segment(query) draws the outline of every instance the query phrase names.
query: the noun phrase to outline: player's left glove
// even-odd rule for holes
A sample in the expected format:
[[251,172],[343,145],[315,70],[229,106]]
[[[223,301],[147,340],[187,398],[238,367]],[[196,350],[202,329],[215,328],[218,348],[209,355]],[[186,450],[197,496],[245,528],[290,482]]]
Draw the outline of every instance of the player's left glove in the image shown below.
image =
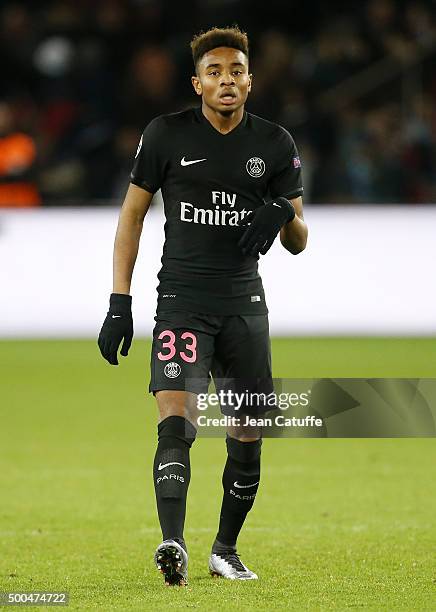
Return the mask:
[[256,257],[260,254],[265,255],[272,245],[282,226],[286,223],[293,220],[295,216],[295,210],[291,203],[284,197],[279,197],[273,201],[259,207],[245,216],[239,226],[247,228],[240,239],[238,245],[244,254]]

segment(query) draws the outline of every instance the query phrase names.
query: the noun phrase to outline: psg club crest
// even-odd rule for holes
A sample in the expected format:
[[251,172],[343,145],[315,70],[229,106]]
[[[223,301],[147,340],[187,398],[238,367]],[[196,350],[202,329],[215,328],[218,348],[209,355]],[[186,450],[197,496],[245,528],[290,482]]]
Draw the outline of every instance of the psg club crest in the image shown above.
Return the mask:
[[246,165],[246,169],[249,175],[255,178],[261,177],[265,171],[265,162],[261,158],[257,157],[252,157],[247,161]]
[[181,366],[177,363],[175,362],[171,362],[167,364],[166,365],[164,369],[164,374],[169,378],[174,378],[178,377],[181,371]]

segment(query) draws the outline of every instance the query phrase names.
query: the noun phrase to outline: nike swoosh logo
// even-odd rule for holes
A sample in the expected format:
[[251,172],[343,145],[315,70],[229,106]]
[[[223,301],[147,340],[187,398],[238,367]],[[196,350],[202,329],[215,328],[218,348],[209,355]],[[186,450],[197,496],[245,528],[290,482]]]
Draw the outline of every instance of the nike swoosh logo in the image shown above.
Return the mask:
[[193,160],[186,161],[184,156],[181,160],[181,166],[187,166],[201,162],[208,160],[206,159],[208,158]]
[[112,318],[121,318],[121,315],[112,315]]
[[183,467],[185,467],[185,465],[181,463],[177,462],[168,462],[170,463],[163,464],[159,463],[158,469],[159,471],[171,465],[179,465]]
[[247,488],[252,487],[258,484],[259,484],[260,481],[258,481],[255,483],[247,485],[239,485],[236,480],[233,485],[237,488]]
[[275,203],[273,203],[274,206],[282,208],[281,207],[279,204]]

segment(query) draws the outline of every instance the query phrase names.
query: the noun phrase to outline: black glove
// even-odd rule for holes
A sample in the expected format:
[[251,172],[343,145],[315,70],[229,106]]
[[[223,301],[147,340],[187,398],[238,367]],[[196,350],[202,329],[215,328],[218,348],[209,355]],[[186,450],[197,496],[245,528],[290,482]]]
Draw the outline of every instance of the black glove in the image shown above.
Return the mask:
[[293,220],[295,216],[295,210],[291,203],[284,197],[280,197],[275,200],[259,207],[247,214],[239,225],[242,227],[247,227],[239,241],[238,244],[244,254],[256,257],[261,253],[265,255],[272,245],[282,226],[286,223]]
[[120,352],[122,356],[127,356],[132,342],[133,334],[133,322],[131,310],[131,305],[132,299],[130,295],[112,293],[110,297],[110,307],[100,332],[98,339],[98,345],[102,355],[111,365],[118,365],[117,353],[120,343],[124,339],[123,345]]

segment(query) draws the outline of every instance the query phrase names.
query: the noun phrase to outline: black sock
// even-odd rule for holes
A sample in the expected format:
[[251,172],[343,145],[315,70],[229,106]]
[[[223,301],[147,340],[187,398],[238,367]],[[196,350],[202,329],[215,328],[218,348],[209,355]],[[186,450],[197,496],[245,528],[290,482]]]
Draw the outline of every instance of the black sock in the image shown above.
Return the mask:
[[171,416],[158,423],[158,444],[153,467],[153,474],[158,514],[164,540],[173,539],[183,541],[183,533],[185,517],[187,493],[190,479],[190,465],[189,452],[196,435],[196,431],[193,425],[182,416]]
[[219,529],[212,551],[217,553],[222,552],[223,548],[235,549],[237,538],[247,515],[254,502],[260,478],[260,458],[262,439],[251,442],[242,442],[228,436],[226,441],[228,454],[222,480],[224,492],[220,516]]

